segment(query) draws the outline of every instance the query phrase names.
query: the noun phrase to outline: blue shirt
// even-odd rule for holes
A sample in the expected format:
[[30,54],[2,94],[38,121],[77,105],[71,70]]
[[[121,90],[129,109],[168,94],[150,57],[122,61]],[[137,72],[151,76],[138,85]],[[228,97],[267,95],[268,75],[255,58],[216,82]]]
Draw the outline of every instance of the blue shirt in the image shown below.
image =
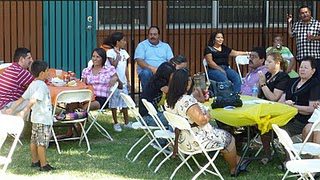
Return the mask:
[[[157,67],[164,62],[168,61],[169,60],[173,57],[173,53],[170,46],[168,44],[161,41],[156,45],[151,44],[148,39],[145,40],[139,43],[135,51],[134,59],[142,59],[147,63],[152,66]],[[138,75],[142,70],[142,69],[139,65],[138,68]]]

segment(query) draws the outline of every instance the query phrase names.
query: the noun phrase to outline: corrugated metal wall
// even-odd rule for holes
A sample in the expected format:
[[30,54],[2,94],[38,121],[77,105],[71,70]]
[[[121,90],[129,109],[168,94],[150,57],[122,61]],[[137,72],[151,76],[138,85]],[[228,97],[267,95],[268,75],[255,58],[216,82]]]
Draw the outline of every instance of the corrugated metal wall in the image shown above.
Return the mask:
[[0,60],[4,60],[6,62],[11,62],[14,50],[18,47],[25,47],[29,48],[32,52],[34,59],[42,59],[43,57],[42,20],[42,1],[0,1]]

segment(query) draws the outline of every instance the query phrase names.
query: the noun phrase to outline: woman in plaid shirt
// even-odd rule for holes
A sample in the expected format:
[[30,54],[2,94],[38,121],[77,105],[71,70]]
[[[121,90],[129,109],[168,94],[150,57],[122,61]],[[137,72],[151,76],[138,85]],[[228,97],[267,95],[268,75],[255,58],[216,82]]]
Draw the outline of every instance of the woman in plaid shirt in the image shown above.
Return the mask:
[[116,73],[116,69],[112,66],[105,66],[106,58],[106,53],[104,49],[100,48],[95,48],[92,53],[92,57],[93,65],[86,68],[82,71],[82,79],[85,83],[93,86],[95,97],[96,95],[96,101],[92,102],[91,105],[90,109],[99,109],[104,103],[109,95],[110,88],[113,86],[118,79],[118,77]]

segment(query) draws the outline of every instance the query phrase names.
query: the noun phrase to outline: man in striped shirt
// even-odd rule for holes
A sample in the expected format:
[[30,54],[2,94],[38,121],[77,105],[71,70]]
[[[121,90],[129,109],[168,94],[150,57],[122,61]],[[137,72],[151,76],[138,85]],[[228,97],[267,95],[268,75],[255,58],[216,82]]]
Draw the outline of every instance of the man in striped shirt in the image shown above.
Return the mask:
[[[6,68],[2,74],[0,74],[0,110],[5,113],[5,109],[11,106],[14,102],[20,98],[29,85],[34,79],[32,75],[28,70],[28,69],[33,61],[31,54],[29,49],[25,48],[17,48],[15,51],[12,65]],[[17,112],[21,111],[18,107]]]

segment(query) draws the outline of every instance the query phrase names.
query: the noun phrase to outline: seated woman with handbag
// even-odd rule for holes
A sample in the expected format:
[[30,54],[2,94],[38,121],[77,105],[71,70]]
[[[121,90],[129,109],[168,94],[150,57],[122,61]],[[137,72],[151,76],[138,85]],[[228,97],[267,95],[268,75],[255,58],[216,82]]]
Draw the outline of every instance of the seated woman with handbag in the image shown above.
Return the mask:
[[204,53],[205,59],[207,60],[209,69],[208,70],[208,75],[210,80],[213,80],[218,82],[222,82],[230,80],[234,85],[234,92],[239,93],[241,89],[241,80],[239,74],[231,68],[230,67],[228,61],[229,61],[229,57],[234,57],[240,55],[247,55],[251,54],[249,52],[241,51],[237,51],[224,45],[224,35],[222,32],[218,31],[211,34],[210,38],[208,42],[208,46],[205,48]]
[[[236,168],[239,162],[240,158],[237,154],[236,150],[235,141],[231,134],[224,130],[212,127],[210,123],[211,117],[208,111],[205,106],[198,102],[192,95],[188,95],[188,91],[191,86],[191,80],[188,76],[189,72],[185,69],[179,69],[173,73],[172,77],[169,83],[169,88],[167,96],[166,106],[166,110],[170,112],[174,113],[186,118],[192,126],[192,129],[195,133],[202,141],[203,146],[207,148],[224,147],[222,151],[224,158],[229,165],[230,173],[232,176],[237,175]],[[179,147],[187,150],[200,148],[194,141],[189,134],[182,130],[179,137]],[[245,171],[247,163],[240,166],[239,171]]]

